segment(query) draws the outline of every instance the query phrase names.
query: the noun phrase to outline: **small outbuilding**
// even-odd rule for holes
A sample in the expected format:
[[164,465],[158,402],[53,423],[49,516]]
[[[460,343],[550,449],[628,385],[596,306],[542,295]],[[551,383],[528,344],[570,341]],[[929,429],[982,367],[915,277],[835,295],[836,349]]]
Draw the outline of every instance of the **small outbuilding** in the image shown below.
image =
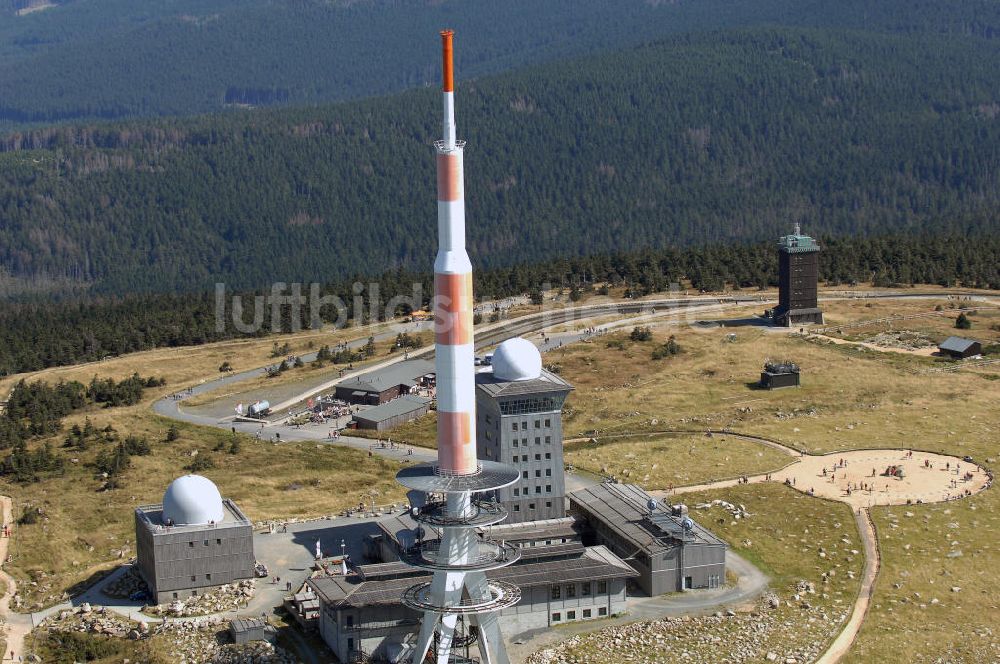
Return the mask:
[[771,362],[767,362],[761,374],[759,385],[763,388],[770,390],[787,387],[796,387],[800,386],[800,369],[795,363],[789,362],[783,362],[779,363]]
[[269,624],[260,618],[237,618],[230,621],[229,630],[231,636],[234,642],[238,644],[243,644],[253,641],[266,640],[272,636]]
[[963,359],[983,354],[981,342],[970,339],[953,336],[951,336],[939,345],[939,350],[942,355],[948,356],[954,359]]

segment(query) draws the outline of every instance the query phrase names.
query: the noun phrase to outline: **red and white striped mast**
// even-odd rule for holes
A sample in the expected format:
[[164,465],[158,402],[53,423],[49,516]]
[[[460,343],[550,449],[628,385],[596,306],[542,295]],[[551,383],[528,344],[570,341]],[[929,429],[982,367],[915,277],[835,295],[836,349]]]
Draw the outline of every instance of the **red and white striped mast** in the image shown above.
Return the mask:
[[437,375],[438,457],[441,470],[452,474],[463,475],[476,472],[475,399],[472,266],[465,245],[465,217],[463,153],[465,142],[456,140],[453,68],[453,31],[447,30],[441,32],[443,61],[443,138],[435,143],[437,153],[438,251],[434,266],[434,286],[435,359]]
[[476,459],[476,436],[472,269],[465,245],[465,219],[463,157],[465,142],[456,139],[454,99],[453,31],[441,31],[443,75],[443,137],[435,142],[437,167],[438,251],[434,265],[435,276],[434,313],[438,433],[438,462],[408,467],[397,474],[398,482],[425,495],[424,505],[411,511],[414,518],[422,525],[411,542],[401,545],[400,558],[411,565],[433,572],[432,581],[407,588],[401,602],[423,614],[420,631],[412,650],[411,663],[423,664],[433,645],[437,664],[452,662],[456,626],[460,615],[466,623],[465,644],[470,645],[469,626],[477,627],[475,638],[483,664],[509,664],[497,617],[500,611],[518,603],[521,590],[511,583],[487,580],[485,572],[515,563],[521,556],[518,548],[479,537],[475,530],[501,522],[507,517],[502,505],[478,497],[518,481],[519,471],[504,464]]

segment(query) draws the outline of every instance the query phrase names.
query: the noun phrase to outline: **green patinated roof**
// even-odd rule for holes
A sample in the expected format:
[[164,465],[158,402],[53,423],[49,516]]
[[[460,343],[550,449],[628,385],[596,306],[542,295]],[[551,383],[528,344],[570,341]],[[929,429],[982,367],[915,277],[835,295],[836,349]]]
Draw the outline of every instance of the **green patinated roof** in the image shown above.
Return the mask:
[[791,253],[815,252],[821,249],[814,238],[801,234],[797,224],[796,226],[795,233],[789,235],[781,236],[778,241],[779,249]]

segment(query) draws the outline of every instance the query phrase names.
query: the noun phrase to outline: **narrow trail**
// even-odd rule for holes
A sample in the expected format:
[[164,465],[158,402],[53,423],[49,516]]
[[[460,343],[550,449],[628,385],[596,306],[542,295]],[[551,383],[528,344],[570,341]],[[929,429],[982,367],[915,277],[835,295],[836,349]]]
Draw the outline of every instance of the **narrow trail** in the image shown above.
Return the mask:
[[[16,581],[0,566],[0,579],[5,585],[6,590],[0,601],[0,618],[4,621],[5,629],[6,647],[2,654],[5,659],[9,654],[13,662],[22,656],[25,637],[31,630],[31,615],[10,612],[10,603],[17,590]],[[0,504],[2,504],[2,522],[10,527],[12,533],[14,528],[12,501],[9,496],[0,496]],[[0,537],[0,561],[6,562],[8,553],[9,537]]]
[[860,508],[854,515],[861,536],[865,557],[865,563],[861,587],[850,617],[841,632],[821,657],[816,660],[816,664],[835,664],[846,654],[854,643],[866,617],[881,563],[876,531],[868,508]]

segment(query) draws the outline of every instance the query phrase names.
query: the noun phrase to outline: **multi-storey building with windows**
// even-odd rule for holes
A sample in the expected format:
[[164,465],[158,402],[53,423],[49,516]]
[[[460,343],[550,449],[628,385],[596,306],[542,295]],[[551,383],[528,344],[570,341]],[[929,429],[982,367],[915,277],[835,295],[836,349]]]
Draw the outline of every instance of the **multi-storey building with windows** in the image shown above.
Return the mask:
[[479,458],[502,462],[513,466],[522,474],[519,482],[497,491],[497,499],[508,509],[507,523],[558,518],[565,516],[566,508],[561,416],[563,404],[572,387],[557,375],[543,369],[539,352],[534,345],[524,339],[514,338],[500,344],[493,356],[492,367],[476,374],[477,449]]

